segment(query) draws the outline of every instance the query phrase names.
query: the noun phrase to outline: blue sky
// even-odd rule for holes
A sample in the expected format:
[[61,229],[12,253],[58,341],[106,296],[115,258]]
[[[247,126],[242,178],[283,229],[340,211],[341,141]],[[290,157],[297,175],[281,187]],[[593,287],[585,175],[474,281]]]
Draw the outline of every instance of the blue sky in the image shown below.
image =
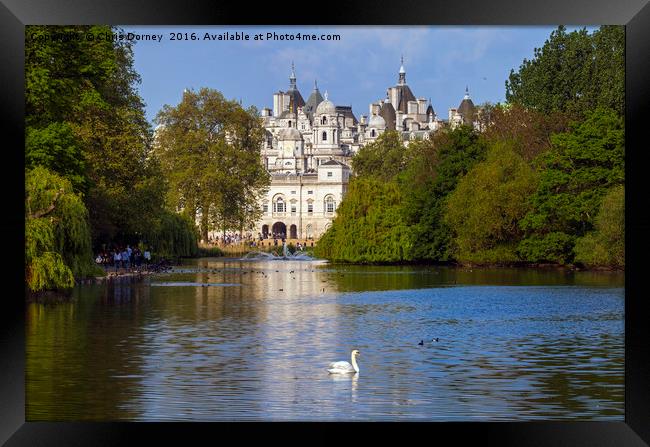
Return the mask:
[[[146,104],[147,118],[151,121],[164,104],[177,105],[184,89],[208,87],[221,91],[226,98],[241,100],[244,106],[272,107],[272,94],[279,90],[287,90],[292,60],[295,66],[298,87],[306,101],[317,78],[320,92],[328,91],[330,100],[339,105],[351,105],[356,116],[367,115],[369,103],[386,97],[386,88],[396,85],[401,55],[403,55],[407,82],[416,96],[430,98],[436,114],[446,119],[449,108],[458,106],[468,85],[474,104],[505,101],[505,82],[512,68],[517,69],[525,58],[532,59],[535,47],[541,47],[555,27],[505,27],[397,26],[299,27],[215,26],[211,27],[147,26],[123,26],[125,32],[163,34],[163,42],[139,41],[134,45],[135,67],[143,79],[139,89]],[[252,37],[258,33],[340,34],[340,41],[204,41],[170,41],[170,33],[196,33],[201,40],[205,32],[222,33],[245,32]]]

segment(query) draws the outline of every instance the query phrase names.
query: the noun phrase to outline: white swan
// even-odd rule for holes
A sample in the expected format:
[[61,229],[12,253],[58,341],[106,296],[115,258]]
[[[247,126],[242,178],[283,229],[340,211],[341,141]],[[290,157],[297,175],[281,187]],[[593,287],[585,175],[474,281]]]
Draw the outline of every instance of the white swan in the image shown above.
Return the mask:
[[356,359],[361,354],[357,349],[351,351],[351,364],[346,361],[342,361],[334,362],[330,363],[328,370],[329,374],[336,374],[359,373],[359,368]]

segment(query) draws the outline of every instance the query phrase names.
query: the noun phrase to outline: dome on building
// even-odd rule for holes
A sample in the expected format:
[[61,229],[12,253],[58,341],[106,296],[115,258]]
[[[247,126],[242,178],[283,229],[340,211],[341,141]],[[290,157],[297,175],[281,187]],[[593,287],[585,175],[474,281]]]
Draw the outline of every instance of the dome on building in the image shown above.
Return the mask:
[[291,128],[286,128],[279,131],[278,136],[278,140],[285,141],[302,141],[303,138],[299,130],[293,127],[289,127]]
[[316,115],[327,114],[335,114],[336,110],[335,106],[332,102],[328,100],[324,100],[317,106],[316,111]]
[[392,104],[387,99],[381,107],[379,112],[379,116],[383,118],[385,122],[385,125],[388,130],[396,130],[396,113],[394,108]]
[[316,115],[326,114],[333,115],[336,113],[336,108],[334,104],[330,101],[328,100],[328,96],[326,91],[325,93],[325,97],[323,101],[319,103],[316,109]]
[[386,126],[386,121],[381,116],[377,115],[373,115],[370,119],[368,125],[368,127],[372,128],[372,127],[380,129],[384,129]]

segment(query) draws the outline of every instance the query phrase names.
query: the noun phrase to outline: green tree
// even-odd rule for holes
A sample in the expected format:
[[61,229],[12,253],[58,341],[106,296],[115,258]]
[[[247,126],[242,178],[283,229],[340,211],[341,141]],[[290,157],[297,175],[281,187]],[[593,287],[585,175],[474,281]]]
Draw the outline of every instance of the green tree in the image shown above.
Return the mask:
[[374,141],[362,147],[354,157],[352,161],[352,167],[355,175],[361,177],[367,177],[372,176],[387,179],[391,179],[401,172],[404,168],[406,150],[399,132],[390,130],[383,133]]
[[578,239],[575,247],[576,261],[588,266],[606,266],[620,268],[625,268],[625,192],[623,184],[612,188],[603,198],[595,223],[595,230]]
[[151,129],[145,118],[144,105],[136,89],[140,79],[133,66],[132,44],[127,41],[114,41],[102,39],[50,39],[56,33],[92,34],[96,35],[120,31],[108,26],[27,26],[26,31],[25,66],[26,84],[26,167],[45,166],[70,180],[76,191],[83,193],[83,200],[87,207],[95,246],[114,239],[137,240],[162,210],[164,191],[156,161],[150,154]]
[[403,191],[403,200],[402,213],[411,230],[412,241],[410,245],[411,249],[408,257],[415,260],[451,261],[450,244],[452,236],[451,229],[444,219],[446,198],[455,189],[458,182],[474,165],[485,158],[486,145],[477,132],[468,126],[462,126],[451,130],[444,130],[432,135],[430,139],[412,142],[408,149],[406,167],[398,177],[400,186]]
[[198,233],[194,222],[185,214],[173,212],[165,210],[154,222],[153,226],[146,231],[143,235],[143,241],[157,257],[161,258],[195,257],[198,253]]
[[87,211],[79,195],[75,193],[69,180],[65,179],[43,167],[38,166],[26,172],[25,221],[25,281],[29,289],[34,292],[51,289],[70,289],[74,284],[74,278],[98,273],[93,261]]
[[489,148],[486,160],[473,167],[459,182],[456,188],[448,197],[445,219],[454,232],[454,258],[462,262],[485,263],[511,262],[519,260],[516,251],[517,245],[523,235],[518,222],[529,210],[528,198],[536,190],[537,176],[535,171],[515,150],[513,144],[497,143]]
[[226,100],[219,91],[202,87],[198,92],[186,90],[181,101],[175,108],[166,104],[157,116],[156,152],[161,161],[162,168],[169,185],[168,204],[174,208],[181,208],[193,219],[200,215],[200,237],[206,242],[210,228],[237,229],[259,216],[259,199],[269,183],[269,175],[259,161],[259,150],[264,134],[256,109],[243,110],[237,102]]
[[337,215],[330,228],[319,240],[315,248],[315,255],[337,262],[368,263],[397,262],[409,261],[410,244],[411,238],[402,214],[401,203],[402,196],[399,185],[395,182],[369,177],[365,178],[356,178],[351,181],[349,190],[337,210]]
[[625,38],[623,26],[604,26],[590,35],[585,28],[567,33],[565,26],[559,26],[541,48],[535,48],[533,60],[525,59],[517,71],[512,70],[506,84],[506,100],[510,103],[516,103],[536,110],[542,113],[565,112],[575,117],[582,117],[585,113],[598,107],[611,108],[622,116],[624,112],[624,58]]
[[540,261],[569,262],[573,261],[575,238],[583,236],[594,228],[594,221],[603,197],[611,187],[624,183],[624,120],[612,110],[599,109],[588,114],[584,122],[573,124],[568,132],[558,134],[552,137],[552,149],[539,156],[540,181],[537,190],[531,197],[532,210],[521,220],[521,227],[528,235],[519,248],[522,257],[530,261]]

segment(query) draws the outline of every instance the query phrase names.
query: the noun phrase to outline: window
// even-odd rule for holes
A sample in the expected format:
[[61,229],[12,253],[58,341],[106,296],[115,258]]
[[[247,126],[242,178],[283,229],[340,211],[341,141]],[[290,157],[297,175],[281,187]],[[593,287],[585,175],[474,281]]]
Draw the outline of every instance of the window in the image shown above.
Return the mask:
[[373,128],[371,131],[371,137],[375,137],[376,135],[375,131]]
[[291,194],[296,194],[296,192],[294,189],[292,192],[291,190]]
[[309,190],[308,189],[307,194],[313,194],[313,190]]
[[263,207],[263,213],[266,213],[264,214],[268,213],[268,204],[264,204]]
[[296,206],[292,205],[291,207],[291,211],[292,215],[295,215],[296,213]]
[[326,116],[323,116],[321,119],[321,124],[325,125],[326,123],[327,125],[327,120]]
[[332,171],[328,171],[327,173],[327,177],[332,177],[333,175]]
[[326,212],[329,213],[333,213],[335,209],[335,203],[333,197],[329,196],[326,200]]
[[308,214],[312,214],[313,212],[313,203],[308,203],[307,210]]
[[322,141],[327,141],[327,134],[326,132],[322,132]]
[[285,204],[282,198],[278,198],[276,202],[274,204],[274,212],[281,213],[285,212]]
[[290,128],[292,124],[292,122],[290,119],[288,122],[288,127]]

